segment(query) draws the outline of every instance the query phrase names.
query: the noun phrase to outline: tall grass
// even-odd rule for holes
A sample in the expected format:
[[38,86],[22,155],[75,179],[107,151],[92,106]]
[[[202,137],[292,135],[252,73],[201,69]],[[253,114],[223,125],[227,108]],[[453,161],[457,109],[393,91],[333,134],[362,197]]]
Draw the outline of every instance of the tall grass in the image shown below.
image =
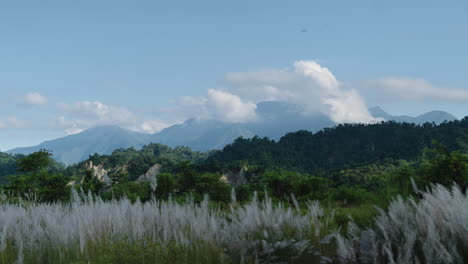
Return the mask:
[[413,197],[405,202],[400,196],[392,202],[387,211],[380,210],[380,214],[375,219],[375,223],[372,227],[362,230],[352,223],[348,225],[347,234],[343,235],[337,232],[327,238],[334,238],[336,242],[338,259],[343,263],[468,263],[468,194],[462,192],[456,185],[449,189],[439,185],[434,185],[425,192],[420,192],[421,198],[417,202]]
[[[132,203],[127,199],[114,200],[104,202],[99,197],[85,196],[79,197],[75,192],[71,203],[33,204],[26,205],[16,204],[4,204],[0,206],[0,262],[6,263],[70,263],[77,261],[96,263],[116,263],[106,259],[110,255],[123,252],[116,249],[116,245],[135,257],[136,263],[174,263],[174,258],[179,263],[270,263],[274,261],[292,261],[304,258],[320,262],[320,238],[330,218],[317,203],[309,203],[306,208],[293,208],[279,204],[274,206],[269,197],[260,202],[255,196],[251,202],[243,206],[232,203],[228,211],[211,207],[208,198],[198,204],[190,199],[183,203],[178,203],[172,200],[164,201],[152,200],[145,203],[138,202]],[[150,255],[145,259],[145,253]]]
[[71,203],[5,203],[0,206],[0,263],[193,263],[325,263],[335,261],[346,263],[459,263],[468,262],[468,203],[468,196],[457,187],[447,188],[437,185],[430,190],[420,193],[419,199],[404,200],[398,197],[391,203],[387,211],[382,210],[367,228],[362,229],[352,222],[347,223],[347,232],[336,231],[333,210],[325,210],[316,202],[308,202],[302,206],[292,197],[292,206],[274,203],[267,197],[261,201],[254,195],[252,201],[243,205],[236,204],[234,195],[228,210],[215,207],[207,198],[199,204],[189,198],[184,202],[151,200],[145,203],[137,202],[133,203],[127,199],[103,201],[98,197],[74,194]]

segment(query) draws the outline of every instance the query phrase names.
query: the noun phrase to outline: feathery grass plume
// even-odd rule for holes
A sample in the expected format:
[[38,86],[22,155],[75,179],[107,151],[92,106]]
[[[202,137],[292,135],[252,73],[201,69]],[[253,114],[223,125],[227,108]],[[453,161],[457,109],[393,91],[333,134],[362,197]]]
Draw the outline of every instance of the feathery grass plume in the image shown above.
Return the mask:
[[133,203],[128,199],[105,201],[88,193],[72,191],[70,203],[38,203],[12,204],[6,203],[0,205],[0,263],[47,263],[96,262],[103,261],[110,252],[119,253],[114,250],[117,245],[128,248],[135,258],[143,258],[152,252],[160,252],[158,256],[152,255],[151,261],[158,257],[159,263],[168,263],[178,256],[184,256],[185,263],[240,263],[241,259],[245,263],[267,263],[271,261],[298,262],[305,260],[311,263],[325,262],[318,246],[319,236],[327,227],[328,217],[318,203],[312,202],[307,205],[307,210],[286,206],[281,203],[276,204],[267,196],[260,202],[256,194],[251,202],[244,205],[231,206],[231,211],[223,211],[216,207],[212,207],[207,196],[201,203],[196,203],[189,197],[183,202],[177,202],[171,198],[165,201],[153,199],[144,203],[138,200]]
[[411,199],[404,201],[400,196],[389,205],[388,212],[380,211],[380,215],[376,217],[374,226],[363,231],[359,232],[354,225],[349,225],[353,230],[344,237],[338,233],[333,234],[337,244],[338,259],[343,263],[464,263],[468,262],[468,203],[468,192],[463,193],[458,186],[453,186],[449,189],[441,185],[433,185],[425,192],[420,192],[422,198],[418,201]]

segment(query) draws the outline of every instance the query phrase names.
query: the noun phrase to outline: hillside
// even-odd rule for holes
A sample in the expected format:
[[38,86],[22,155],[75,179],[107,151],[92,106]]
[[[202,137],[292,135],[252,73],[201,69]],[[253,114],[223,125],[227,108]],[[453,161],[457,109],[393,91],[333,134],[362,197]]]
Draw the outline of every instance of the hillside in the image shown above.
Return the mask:
[[[138,149],[147,144],[158,143],[172,147],[185,146],[197,151],[206,151],[216,149],[221,149],[228,144],[232,143],[237,137],[251,138],[256,135],[260,137],[267,137],[274,140],[278,140],[287,133],[302,130],[316,132],[324,128],[336,126],[327,116],[321,114],[305,115],[301,109],[296,105],[280,102],[262,102],[257,104],[258,121],[245,123],[229,123],[216,120],[204,120],[190,119],[181,124],[174,125],[152,135],[140,133],[113,126],[104,126],[92,128],[76,134],[53,140],[47,141],[36,146],[9,150],[8,153],[28,154],[41,149],[46,149],[52,151],[56,160],[68,165],[84,160],[94,153],[101,154],[111,154],[115,149],[133,147]],[[373,108],[369,111],[376,117],[380,117],[387,121],[405,122],[419,124],[427,122],[439,124],[446,120],[456,120],[453,116],[445,112],[433,111],[416,117],[402,116],[391,116],[379,108]]]
[[383,120],[388,121],[404,122],[408,123],[423,124],[427,122],[431,123],[440,124],[446,121],[454,121],[458,119],[450,114],[446,112],[442,111],[431,111],[414,117],[406,115],[402,115],[398,116],[394,115],[391,115],[387,113],[379,107],[373,107],[369,109],[369,111],[373,117],[385,119]]
[[180,163],[185,162],[200,163],[208,157],[209,153],[193,151],[186,147],[181,147],[171,148],[164,145],[152,143],[144,146],[139,150],[132,148],[125,149],[121,148],[114,151],[109,155],[104,155],[94,154],[87,159],[77,164],[68,167],[65,172],[66,175],[80,177],[84,170],[91,169],[88,167],[92,164],[102,172],[112,179],[120,176],[119,180],[132,181],[136,179],[140,176],[146,173],[148,169],[155,165],[156,163],[162,165],[162,171],[167,171],[172,169]]
[[283,169],[312,174],[318,174],[346,169],[351,169],[372,164],[381,164],[394,160],[406,160],[410,161],[420,158],[425,148],[434,146],[434,140],[448,147],[449,150],[460,150],[468,152],[468,117],[462,120],[449,122],[438,125],[429,124],[419,125],[407,123],[385,122],[369,125],[340,125],[333,128],[327,128],[316,133],[303,130],[285,135],[277,141],[265,137],[237,138],[233,143],[226,146],[221,150],[209,153],[193,151],[186,147],[171,148],[160,144],[150,144],[139,150],[133,148],[116,150],[110,155],[95,155],[74,166],[69,167],[67,175],[79,175],[91,161],[96,165],[100,165],[112,175],[120,169],[124,168],[124,173],[128,179],[134,179],[143,174],[156,163],[161,164],[164,171],[171,171],[181,162],[188,161],[197,166],[197,170],[214,172],[227,171],[237,168],[243,164],[259,168],[274,169]]
[[9,153],[22,154],[28,154],[43,149],[53,151],[54,159],[67,165],[72,164],[85,159],[94,153],[105,154],[111,154],[115,149],[122,148],[127,148],[131,147],[140,148],[151,141],[149,135],[131,131],[115,126],[101,126],[86,130],[80,133],[53,140],[44,142],[36,146],[12,149],[7,152]]
[[308,131],[300,131],[287,134],[278,141],[274,141],[267,138],[254,137],[250,139],[240,138],[228,145],[222,150],[217,152],[207,160],[206,164],[232,164],[247,163],[253,165],[265,167],[274,167],[311,173],[315,173],[325,170],[337,170],[355,167],[389,159],[398,159],[411,160],[420,156],[424,148],[431,146],[433,139],[446,146],[451,150],[461,150],[468,151],[468,117],[462,120],[434,125],[428,123],[421,125],[406,123],[387,122],[369,125],[358,124],[354,125],[340,125],[333,128],[327,128],[315,134]]

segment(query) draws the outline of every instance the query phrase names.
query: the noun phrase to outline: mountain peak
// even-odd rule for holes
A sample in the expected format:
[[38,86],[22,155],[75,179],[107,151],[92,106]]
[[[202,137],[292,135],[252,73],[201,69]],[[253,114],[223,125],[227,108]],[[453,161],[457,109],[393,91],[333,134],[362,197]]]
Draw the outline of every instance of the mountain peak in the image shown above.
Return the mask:
[[[43,149],[52,150],[55,160],[70,164],[78,162],[95,153],[102,154],[110,154],[116,149],[133,147],[137,149],[148,143],[161,143],[172,147],[179,146],[187,146],[195,150],[204,151],[222,147],[232,142],[240,136],[248,138],[257,135],[261,137],[265,136],[275,140],[279,139],[287,133],[302,130],[315,132],[327,127],[331,127],[336,124],[327,116],[319,113],[314,115],[304,113],[300,106],[284,102],[274,101],[257,103],[257,112],[260,118],[257,122],[239,123],[232,123],[211,119],[191,119],[181,124],[174,125],[154,134],[146,134],[111,125],[96,126],[76,134],[44,142],[39,145],[32,147],[9,150],[8,153],[15,153],[28,154]],[[450,121],[456,119],[451,115],[441,111],[432,111],[417,117],[405,116],[392,116],[379,107],[373,107],[368,110],[374,117],[401,122],[421,124],[427,122],[441,123],[446,120]]]
[[384,118],[385,120],[389,120],[391,119],[391,115],[390,115],[386,112],[380,107],[379,106],[375,106],[368,109],[369,113],[375,118]]
[[106,126],[93,127],[79,133],[56,139],[47,141],[35,146],[22,148],[17,148],[7,151],[10,153],[28,154],[39,150],[40,149],[46,149],[52,151],[55,159],[66,164],[70,164],[78,162],[85,159],[90,155],[95,153],[102,154],[111,154],[115,149],[132,147],[139,148],[150,142],[150,135],[136,132],[116,126]]
[[391,115],[386,112],[380,107],[376,106],[376,107],[369,108],[369,112],[373,117],[378,118],[382,118],[388,121],[404,122],[408,123],[423,124],[427,122],[432,123],[439,124],[445,121],[451,121],[458,120],[454,116],[448,113],[443,111],[435,110],[425,113],[415,117],[405,115],[395,116]]
[[416,117],[424,123],[427,122],[433,122],[437,124],[441,123],[445,121],[453,121],[458,119],[454,116],[446,112],[437,110],[435,110],[420,115]]

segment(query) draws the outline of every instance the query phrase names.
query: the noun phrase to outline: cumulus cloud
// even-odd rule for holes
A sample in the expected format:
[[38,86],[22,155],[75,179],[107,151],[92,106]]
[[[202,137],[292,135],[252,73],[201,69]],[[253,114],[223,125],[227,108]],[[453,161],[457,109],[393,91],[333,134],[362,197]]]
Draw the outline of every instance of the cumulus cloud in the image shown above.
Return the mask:
[[156,133],[174,124],[174,123],[169,122],[157,119],[153,119],[151,120],[147,120],[142,123],[139,130],[146,133],[150,133],[151,134]]
[[30,92],[32,93],[28,93],[21,98],[21,100],[19,104],[23,106],[42,106],[47,105],[48,101],[48,99],[44,96],[36,92]]
[[337,91],[339,84],[337,80],[333,74],[325,67],[323,67],[314,61],[298,61],[294,63],[295,71],[296,72],[303,75],[308,77],[315,81],[318,85],[326,89]]
[[252,102],[246,102],[242,101],[240,97],[236,95],[223,91],[212,89],[208,90],[207,104],[213,111],[214,117],[217,119],[226,120],[234,123],[251,121],[255,120],[256,116],[255,109],[256,111],[256,104]]
[[188,96],[179,98],[173,101],[175,107],[170,110],[177,118],[182,120],[190,118],[203,119],[214,119],[227,122],[238,123],[253,121],[257,118],[255,110],[257,106],[254,102],[244,100],[240,97],[227,91],[216,89],[208,89],[206,97],[190,97]]
[[462,101],[468,101],[468,90],[464,89],[456,89],[436,86],[423,79],[400,78],[394,77],[383,78],[382,79],[366,81],[360,84],[364,89],[372,95],[380,99],[393,100],[415,100],[420,101],[429,100]]
[[64,116],[59,116],[53,120],[53,127],[57,129],[63,130],[67,135],[70,135],[79,133],[92,126],[96,124],[87,120],[73,119],[68,118]]
[[68,134],[73,134],[78,133],[90,127],[102,125],[115,125],[135,131],[149,133],[155,133],[173,124],[171,123],[152,118],[146,118],[136,114],[124,107],[113,106],[97,101],[82,101],[72,104],[67,104],[63,103],[59,104],[59,109],[65,114],[55,119],[55,126],[64,130]]
[[296,61],[291,69],[269,69],[256,72],[238,73],[231,73],[226,76],[225,81],[225,90],[237,95],[244,100],[256,102],[265,101],[284,101],[302,106],[306,113],[315,113],[319,112],[328,115],[335,123],[350,123],[361,122],[365,123],[377,121],[370,114],[364,101],[358,92],[353,89],[345,88],[328,68],[322,66],[314,61]]
[[[327,115],[330,119],[337,123],[371,123],[377,121],[368,111],[363,95],[368,99],[373,98],[373,104],[377,103],[376,96],[388,100],[443,100],[464,102],[468,100],[468,90],[438,87],[422,79],[398,78],[386,78],[356,83],[343,82],[337,79],[333,72],[315,61],[297,60],[290,68],[276,69],[264,69],[260,71],[228,73],[220,86],[215,89],[208,89],[205,96],[197,97],[188,96],[175,99],[170,107],[147,110],[131,110],[125,107],[111,105],[98,101],[81,101],[69,104],[62,103],[52,110],[58,110],[58,117],[54,121],[54,126],[70,134],[78,133],[88,128],[99,125],[116,125],[139,132],[155,133],[174,124],[182,122],[190,118],[207,119],[214,119],[232,123],[251,122],[258,120],[256,112],[256,103],[264,101],[281,101],[298,105],[305,115],[320,113]],[[47,98],[38,93],[28,93],[22,99],[23,105],[33,105],[38,106],[47,104]],[[0,128],[19,127],[25,125],[19,120],[11,118],[0,120]]]
[[16,117],[8,117],[8,118],[1,120],[0,121],[0,129],[7,129],[18,128],[22,128],[26,126],[26,122],[23,120],[21,120]]
[[102,124],[125,124],[129,122],[133,122],[136,118],[134,114],[125,108],[108,105],[98,101],[81,101],[74,104],[60,104],[59,106],[64,110],[74,116],[88,119],[95,120]]

